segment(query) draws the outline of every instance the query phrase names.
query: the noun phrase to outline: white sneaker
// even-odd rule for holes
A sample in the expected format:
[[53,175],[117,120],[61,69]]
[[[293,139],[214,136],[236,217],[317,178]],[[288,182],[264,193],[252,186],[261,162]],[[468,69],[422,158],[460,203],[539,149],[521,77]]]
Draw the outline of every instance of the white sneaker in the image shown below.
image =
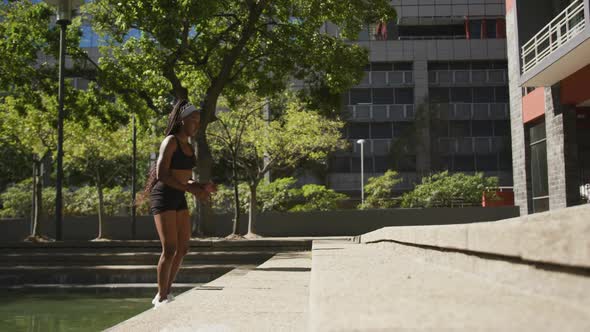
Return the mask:
[[[160,294],[158,293],[157,293],[154,298],[151,302],[151,303],[155,305],[156,302],[159,302],[160,298]],[[168,293],[167,300],[170,301],[174,301],[175,299],[174,295],[170,293],[169,295]]]
[[154,304],[154,309],[158,309],[157,308],[170,302],[168,299],[167,299],[160,301],[156,301]]

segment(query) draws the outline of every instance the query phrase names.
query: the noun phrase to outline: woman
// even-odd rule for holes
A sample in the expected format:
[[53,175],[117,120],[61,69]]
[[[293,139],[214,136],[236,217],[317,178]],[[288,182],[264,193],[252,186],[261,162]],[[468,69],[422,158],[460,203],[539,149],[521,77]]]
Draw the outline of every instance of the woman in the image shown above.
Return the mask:
[[162,252],[157,269],[158,292],[152,302],[155,307],[173,300],[170,289],[182,262],[183,257],[188,253],[191,227],[185,192],[190,192],[200,200],[207,200],[210,192],[214,192],[215,188],[212,184],[202,185],[192,180],[192,169],[195,165],[196,159],[191,145],[188,140],[196,134],[200,125],[200,110],[185,100],[180,100],[175,105],[168,119],[165,138],[161,144],[157,162],[150,172],[146,186],[146,194],[149,193],[151,210],[154,216],[156,228],[162,245]]

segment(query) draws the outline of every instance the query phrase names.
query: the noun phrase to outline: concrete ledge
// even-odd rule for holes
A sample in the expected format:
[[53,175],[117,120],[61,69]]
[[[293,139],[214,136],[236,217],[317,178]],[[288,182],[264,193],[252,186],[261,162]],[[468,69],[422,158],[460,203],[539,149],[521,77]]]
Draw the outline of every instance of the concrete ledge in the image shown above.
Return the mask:
[[387,227],[361,236],[361,241],[367,243],[385,241],[395,241],[404,243],[487,254],[506,256],[521,259],[527,261],[553,264],[576,267],[590,268],[590,205],[585,205],[488,223],[475,223],[460,225],[430,226],[396,227]]
[[[496,207],[492,208],[469,207],[465,208],[438,208],[350,210],[288,213],[262,213],[258,215],[256,226],[257,233],[265,237],[356,236],[388,226],[408,226],[457,224],[499,220],[518,216],[518,207]],[[98,221],[96,215],[87,217],[65,217],[63,227],[63,239],[70,241],[82,241],[94,239],[98,232]],[[30,220],[25,219],[0,219],[0,242],[8,242],[21,241],[28,236]],[[130,217],[106,217],[103,232],[105,237],[113,239],[124,240],[132,239]],[[232,215],[214,215],[200,225],[202,231],[209,236],[225,237],[232,232]],[[152,216],[138,216],[136,227],[136,239],[149,240],[158,239]],[[50,218],[39,225],[41,234],[53,237],[55,232],[54,220]],[[247,216],[242,216],[240,232],[244,235],[247,231]]]
[[148,310],[107,330],[108,331],[136,331],[140,332],[165,331],[304,331],[307,324],[311,259],[310,252],[279,253],[263,264],[255,268],[237,269],[205,285],[197,287],[179,295],[175,301],[158,308]]
[[309,306],[309,331],[481,331],[590,331],[590,280],[587,275],[544,270],[527,264],[516,264],[508,260],[489,259],[457,252],[445,252],[420,248],[394,243],[360,244],[314,241],[312,252],[312,263]]

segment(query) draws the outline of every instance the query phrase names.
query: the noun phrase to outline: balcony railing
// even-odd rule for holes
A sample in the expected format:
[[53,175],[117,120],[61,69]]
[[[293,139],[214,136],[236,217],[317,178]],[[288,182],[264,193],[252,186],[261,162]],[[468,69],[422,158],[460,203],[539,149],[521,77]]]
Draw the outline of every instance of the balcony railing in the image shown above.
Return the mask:
[[509,119],[509,107],[507,103],[436,103],[431,105],[431,116],[440,120],[500,120]]
[[360,86],[365,86],[369,85],[378,86],[390,86],[411,85],[414,83],[413,78],[413,71],[372,71],[370,72],[366,72],[365,75],[359,85]]
[[413,104],[392,104],[388,105],[384,104],[357,104],[357,105],[348,105],[348,113],[344,115],[348,120],[371,121],[369,120],[384,121],[413,121],[415,117],[414,106]]
[[429,71],[429,83],[433,85],[463,84],[469,83],[480,84],[503,84],[507,83],[507,71],[504,69],[484,69],[480,70],[433,70]]
[[522,47],[522,53],[523,73],[527,72],[544,59],[578,34],[585,28],[584,9],[584,0],[577,0],[572,3],[549,23],[543,28]]

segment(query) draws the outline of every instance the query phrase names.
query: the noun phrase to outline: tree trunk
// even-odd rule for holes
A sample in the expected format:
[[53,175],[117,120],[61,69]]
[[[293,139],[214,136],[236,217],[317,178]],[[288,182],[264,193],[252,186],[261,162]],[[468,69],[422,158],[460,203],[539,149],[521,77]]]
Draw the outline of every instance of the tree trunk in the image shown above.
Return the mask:
[[[197,168],[192,177],[200,183],[206,183],[211,181],[211,177],[213,160],[206,138],[205,129],[204,129],[198,133],[195,139],[196,143],[196,149],[195,153],[197,157]],[[204,202],[198,201],[197,202],[198,217],[193,232],[193,236],[202,236],[202,225],[207,221],[212,219],[212,210],[210,205]]]
[[260,236],[257,233],[256,227],[257,207],[257,196],[256,191],[258,183],[249,185],[250,193],[249,219],[247,238],[255,238]]
[[41,195],[40,188],[40,184],[39,163],[35,155],[33,163],[33,171],[32,194],[32,203],[31,220],[32,226],[30,230],[30,236],[33,238],[37,236],[39,219],[40,213],[40,205],[41,201],[40,197]]
[[102,180],[100,175],[100,171],[97,170],[96,174],[97,176],[96,180],[97,179],[96,183],[98,195],[98,234],[97,239],[102,239],[103,237],[103,226],[104,206],[103,187]]
[[239,190],[239,186],[237,172],[237,166],[234,159],[234,161],[232,164],[233,179],[234,189],[234,211],[233,228],[232,235],[239,235],[240,225],[240,211]]

